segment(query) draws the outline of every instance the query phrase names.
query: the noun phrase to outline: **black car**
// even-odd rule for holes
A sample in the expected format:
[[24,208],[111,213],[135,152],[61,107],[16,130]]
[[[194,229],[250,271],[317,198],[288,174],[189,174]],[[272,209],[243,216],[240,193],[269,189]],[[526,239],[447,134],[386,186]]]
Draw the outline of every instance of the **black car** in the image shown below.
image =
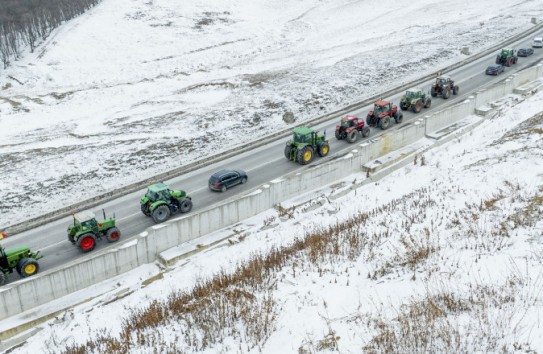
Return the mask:
[[485,72],[488,75],[497,75],[504,72],[504,66],[503,66],[499,64],[496,64],[488,66]]
[[209,180],[208,185],[211,190],[225,192],[229,188],[234,186],[238,184],[245,184],[248,178],[246,172],[239,170],[222,170],[215,173],[211,176]]
[[535,51],[531,48],[521,48],[523,49],[519,49],[517,55],[520,57],[526,57],[532,55],[534,52]]

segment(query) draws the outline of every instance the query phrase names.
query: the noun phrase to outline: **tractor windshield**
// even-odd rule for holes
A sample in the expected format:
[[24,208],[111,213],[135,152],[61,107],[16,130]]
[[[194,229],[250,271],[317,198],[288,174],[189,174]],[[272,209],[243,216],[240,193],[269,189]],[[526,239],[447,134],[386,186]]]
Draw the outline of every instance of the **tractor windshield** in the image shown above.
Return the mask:
[[416,93],[416,92],[411,91],[407,91],[406,94],[406,98],[410,99],[415,98],[417,94]]
[[437,83],[440,85],[447,85],[448,81],[447,79],[437,79]]
[[385,111],[385,107],[381,106],[377,106],[377,104],[374,108],[374,113],[375,115],[379,115],[381,113]]
[[309,144],[311,143],[311,135],[309,134],[302,135],[298,134],[294,134],[294,141],[298,143]]
[[149,198],[150,201],[154,201],[159,200],[159,196],[158,193],[154,192],[155,191],[148,190],[146,194],[146,197]]
[[350,122],[346,119],[343,119],[341,122],[341,126],[344,127],[348,127],[350,126]]
[[92,220],[88,220],[81,223],[81,227],[84,228],[92,229],[96,227],[97,225],[97,223],[95,219],[90,219]]

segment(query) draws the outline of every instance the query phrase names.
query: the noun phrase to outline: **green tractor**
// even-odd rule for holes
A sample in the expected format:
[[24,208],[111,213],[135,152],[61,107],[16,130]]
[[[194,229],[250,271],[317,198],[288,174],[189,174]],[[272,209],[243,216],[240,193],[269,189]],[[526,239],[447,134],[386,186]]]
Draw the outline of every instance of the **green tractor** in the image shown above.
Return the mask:
[[502,51],[496,56],[496,60],[495,63],[498,64],[509,67],[510,66],[517,63],[518,59],[518,56],[515,49],[502,49]]
[[83,211],[73,215],[73,224],[69,225],[67,230],[68,236],[68,240],[73,244],[78,246],[82,252],[86,253],[91,251],[95,248],[97,240],[106,237],[107,241],[111,243],[118,241],[121,235],[120,230],[115,225],[115,215],[111,218],[106,218],[105,211],[103,216],[104,220],[100,222],[97,221],[93,211]]
[[306,165],[312,161],[316,150],[321,157],[327,156],[329,152],[329,142],[322,133],[316,132],[309,128],[305,127],[299,127],[294,129],[293,134],[293,139],[287,142],[284,152],[285,156],[288,160],[297,162],[302,165]]
[[401,110],[406,110],[411,109],[415,113],[419,113],[423,108],[429,108],[431,105],[431,99],[422,89],[418,88],[412,88],[407,90],[405,95],[401,97],[400,106]]
[[[0,285],[5,284],[15,269],[22,279],[38,273],[39,269],[39,265],[38,260],[43,257],[39,253],[39,251],[35,252],[31,252],[29,248],[22,246],[7,250],[0,246]],[[5,233],[0,233],[0,239],[5,238]]]
[[170,190],[167,184],[161,182],[149,186],[145,195],[140,200],[141,211],[147,216],[151,216],[156,223],[164,222],[173,214],[177,212],[186,213],[191,212],[193,204],[192,198],[187,195],[185,191],[181,190]]

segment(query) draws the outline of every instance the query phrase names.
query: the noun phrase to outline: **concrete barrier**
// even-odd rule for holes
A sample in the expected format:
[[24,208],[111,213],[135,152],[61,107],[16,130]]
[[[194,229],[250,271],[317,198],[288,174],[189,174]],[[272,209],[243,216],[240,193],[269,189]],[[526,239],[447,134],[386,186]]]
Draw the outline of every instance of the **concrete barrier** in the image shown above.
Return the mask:
[[331,156],[320,161],[324,163],[311,165],[304,169],[268,183],[239,198],[232,199],[191,214],[171,220],[163,224],[154,226],[132,239],[120,244],[114,249],[90,255],[75,263],[61,269],[41,273],[34,277],[0,288],[0,319],[4,319],[121,274],[141,265],[155,261],[161,252],[212,232],[216,231],[262,212],[301,194],[335,182],[353,173],[361,172],[361,166],[369,161],[411,144],[424,137],[431,130],[438,130],[473,113],[474,107],[511,93],[516,83],[523,84],[530,79],[534,80],[543,74],[543,69],[540,65],[528,70],[530,75],[520,74],[493,85],[470,98],[414,122],[405,123],[396,129],[376,138],[368,139],[359,144],[353,146],[353,150],[344,156]]

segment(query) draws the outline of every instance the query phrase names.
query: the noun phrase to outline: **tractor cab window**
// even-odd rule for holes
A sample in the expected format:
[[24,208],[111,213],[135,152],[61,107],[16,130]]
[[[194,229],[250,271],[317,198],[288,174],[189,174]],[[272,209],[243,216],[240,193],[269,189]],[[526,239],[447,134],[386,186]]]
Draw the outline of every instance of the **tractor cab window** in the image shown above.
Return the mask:
[[416,96],[415,92],[409,91],[407,91],[406,94],[406,98],[411,99],[415,97]]
[[346,119],[343,119],[341,122],[341,126],[344,127],[349,127],[350,125],[350,121]]
[[296,134],[294,136],[294,141],[298,143],[303,143],[310,144],[311,142],[311,138],[309,134],[302,135]]
[[97,227],[97,223],[95,219],[90,219],[92,220],[88,220],[81,223],[81,226],[89,229],[93,229],[93,228]]
[[168,190],[163,190],[158,193],[161,200],[164,200],[169,201],[171,198],[171,196]]
[[146,194],[146,197],[150,199],[148,200],[155,201],[159,199],[159,198],[158,194],[156,192],[149,190],[148,190]]
[[377,115],[378,115],[383,112],[383,107],[379,106],[375,106],[374,109],[374,114]]
[[438,80],[438,84],[442,85],[446,85],[448,82],[448,80],[446,79],[438,79],[437,82]]

